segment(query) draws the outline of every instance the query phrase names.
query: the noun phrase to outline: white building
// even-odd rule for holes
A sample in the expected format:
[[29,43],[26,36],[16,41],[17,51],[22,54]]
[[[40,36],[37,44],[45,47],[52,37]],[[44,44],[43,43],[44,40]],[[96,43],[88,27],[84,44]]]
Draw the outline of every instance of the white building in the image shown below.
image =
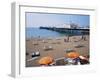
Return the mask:
[[72,23],[70,24],[61,24],[56,26],[56,27],[61,28],[71,28],[76,29],[74,28],[79,28],[79,25],[77,24]]
[[61,25],[57,25],[56,27],[61,28],[71,28],[71,25],[69,24],[59,24]]

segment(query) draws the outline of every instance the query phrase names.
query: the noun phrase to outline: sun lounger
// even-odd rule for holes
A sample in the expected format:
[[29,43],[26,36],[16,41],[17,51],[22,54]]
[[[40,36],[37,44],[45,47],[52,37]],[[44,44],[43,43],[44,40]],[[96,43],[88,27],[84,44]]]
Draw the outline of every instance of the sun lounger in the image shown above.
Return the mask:
[[61,42],[53,42],[50,44],[61,44]]
[[40,52],[36,51],[38,52],[34,52],[32,53],[32,57],[35,57],[40,56]]
[[38,43],[31,43],[34,45],[38,45]]
[[75,51],[76,50],[70,49],[65,49],[64,51],[67,53]]
[[59,58],[55,59],[55,65],[63,65],[68,64],[63,60],[66,58],[63,57],[61,58]]
[[56,38],[56,40],[62,40],[60,38]]
[[58,44],[56,42],[52,42],[51,44]]
[[35,55],[40,56],[40,52],[38,50],[36,53],[35,51]]
[[61,42],[57,42],[57,44],[61,44]]
[[41,41],[44,43],[49,43],[47,41],[43,40]]
[[42,48],[46,51],[51,50],[54,48],[51,46],[44,46],[44,48]]
[[32,58],[27,60],[27,61],[31,61],[37,59],[39,57],[34,57]]
[[80,48],[85,46],[81,44],[79,45],[75,45],[75,48]]
[[48,46],[49,49],[52,49],[52,46]]

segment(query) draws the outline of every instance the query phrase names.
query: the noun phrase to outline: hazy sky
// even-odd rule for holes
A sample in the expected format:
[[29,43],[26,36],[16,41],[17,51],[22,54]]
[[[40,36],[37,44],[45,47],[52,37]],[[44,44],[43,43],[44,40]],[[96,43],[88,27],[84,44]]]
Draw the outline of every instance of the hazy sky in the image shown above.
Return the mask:
[[48,26],[56,26],[62,24],[70,23],[74,23],[78,24],[82,27],[85,26],[89,26],[89,16],[87,15],[79,15],[65,14],[54,14],[40,13],[26,13],[26,27],[33,27]]

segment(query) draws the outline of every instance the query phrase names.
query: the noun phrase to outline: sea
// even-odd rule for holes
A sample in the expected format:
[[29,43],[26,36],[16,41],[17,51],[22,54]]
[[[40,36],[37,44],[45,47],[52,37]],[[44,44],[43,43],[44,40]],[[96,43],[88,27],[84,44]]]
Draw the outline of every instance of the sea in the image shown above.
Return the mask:
[[76,36],[83,35],[83,33],[79,31],[72,31],[74,32],[70,31],[67,31],[64,33],[54,31],[50,30],[43,29],[32,27],[26,27],[25,31],[26,37],[27,38],[55,38],[65,36],[70,36],[68,35],[72,36]]

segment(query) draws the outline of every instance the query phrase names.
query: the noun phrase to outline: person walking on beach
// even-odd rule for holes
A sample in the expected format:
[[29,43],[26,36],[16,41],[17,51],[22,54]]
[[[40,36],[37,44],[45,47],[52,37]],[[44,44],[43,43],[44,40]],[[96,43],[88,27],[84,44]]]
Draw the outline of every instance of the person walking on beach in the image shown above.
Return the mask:
[[69,38],[70,36],[68,34],[67,38],[67,42],[69,42]]
[[67,39],[65,38],[64,37],[64,42],[69,42],[69,35],[67,35]]
[[85,40],[84,41],[86,40],[86,36],[84,35],[82,35],[81,40]]
[[65,40],[64,38],[64,42],[67,42],[66,38]]

